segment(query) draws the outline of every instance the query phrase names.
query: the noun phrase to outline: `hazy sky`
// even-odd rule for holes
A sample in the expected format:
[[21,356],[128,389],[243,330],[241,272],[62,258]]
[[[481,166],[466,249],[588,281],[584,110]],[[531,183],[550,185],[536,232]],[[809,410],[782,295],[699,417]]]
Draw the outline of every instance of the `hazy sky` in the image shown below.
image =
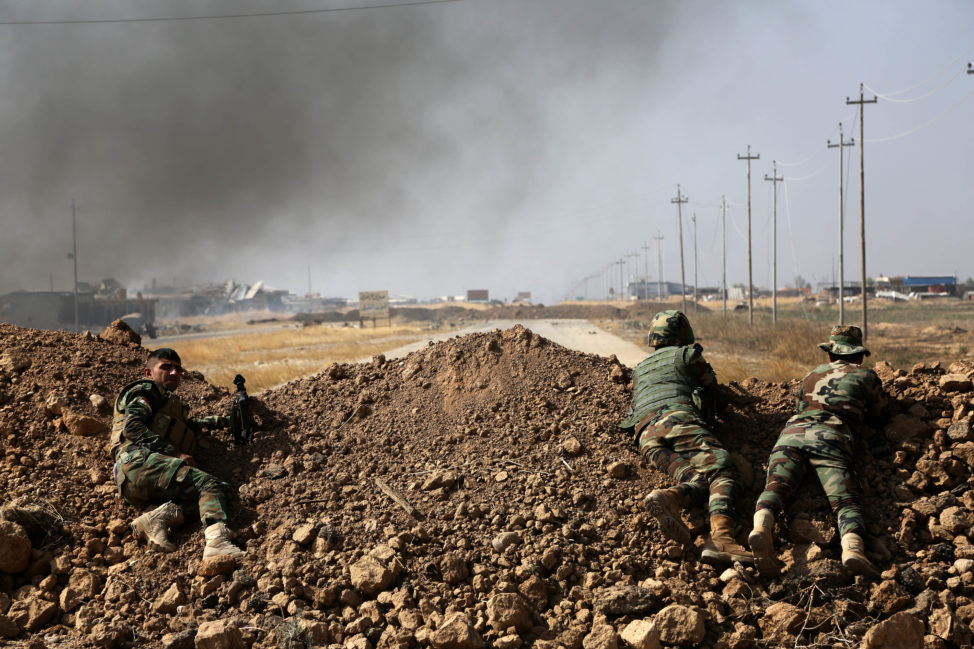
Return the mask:
[[[78,201],[79,279],[93,281],[112,276],[135,290],[148,282],[264,281],[295,292],[313,291],[352,298],[359,289],[430,298],[483,287],[502,300],[525,290],[547,304],[571,295],[604,291],[604,281],[579,282],[631,252],[626,271],[657,278],[656,234],[662,235],[664,280],[679,281],[676,185],[689,200],[683,207],[687,281],[693,281],[692,214],[696,214],[700,285],[719,285],[721,278],[720,200],[727,196],[727,283],[746,282],[746,164],[736,158],[751,146],[753,275],[757,287],[771,287],[772,161],[778,160],[778,286],[800,274],[812,282],[830,280],[838,262],[839,151],[825,142],[860,137],[855,99],[861,82],[879,103],[865,106],[868,274],[973,274],[974,207],[974,75],[965,72],[974,55],[974,1],[834,1],[460,0],[426,5],[228,19],[60,24],[0,24],[0,290],[42,290],[72,286],[70,200]],[[183,17],[255,12],[361,7],[369,0],[102,0],[37,2],[0,0],[0,22]],[[859,279],[859,146],[845,148],[845,279]]]

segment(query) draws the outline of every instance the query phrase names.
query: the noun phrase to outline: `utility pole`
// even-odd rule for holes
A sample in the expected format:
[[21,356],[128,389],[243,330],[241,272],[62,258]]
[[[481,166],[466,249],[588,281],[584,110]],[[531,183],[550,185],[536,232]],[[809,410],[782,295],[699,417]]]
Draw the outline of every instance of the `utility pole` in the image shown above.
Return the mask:
[[648,270],[648,265],[649,251],[651,248],[648,243],[644,241],[644,245],[640,247],[644,252],[644,279],[643,283],[645,299],[648,301],[648,277],[649,279]]
[[682,311],[686,313],[685,269],[684,264],[682,225],[682,204],[688,202],[688,198],[682,195],[680,191],[680,184],[676,185],[678,189],[677,198],[671,199],[671,203],[676,203],[678,208],[679,242],[680,252],[681,282]]
[[737,160],[746,160],[747,168],[747,234],[748,256],[748,274],[747,272],[748,284],[747,288],[748,296],[748,313],[749,325],[753,325],[753,293],[752,270],[751,225],[751,197],[750,188],[751,184],[750,179],[751,160],[755,160],[760,159],[759,154],[752,156],[750,152],[750,145],[747,146],[747,154],[744,156],[737,154]]
[[842,148],[848,146],[854,145],[854,139],[843,141],[842,126],[840,121],[839,126],[839,143],[833,144],[827,140],[827,148],[838,148],[839,152],[839,256],[838,264],[839,268],[838,296],[839,300],[839,325],[844,324],[844,296],[843,292],[844,278],[844,260],[843,253],[844,249],[843,236],[844,209],[843,200],[843,163]]
[[[627,276],[629,281],[627,283],[626,288],[630,290],[635,280],[636,266],[634,265],[630,265],[628,274]],[[635,258],[639,256],[637,252],[630,253],[626,253],[624,258]],[[627,289],[626,293],[628,297],[632,297],[632,291]]]
[[726,269],[726,197],[722,196],[721,212],[722,218],[722,289],[723,311],[723,315],[726,319],[727,309]]
[[625,262],[625,256],[616,262],[619,266],[620,274],[620,290],[616,297],[619,298],[623,291],[623,284],[624,280],[623,278]]
[[78,293],[77,251],[76,220],[76,204],[74,199],[72,199],[71,207],[72,213],[72,223],[73,243],[72,252],[69,256],[73,261],[73,276],[74,280],[73,297],[74,323],[74,330],[76,334],[79,330],[79,316]]
[[693,232],[694,262],[694,286],[693,291],[694,309],[694,313],[696,313],[698,308],[698,301],[697,287],[698,283],[697,268],[697,237],[696,216],[695,212],[692,216]]
[[662,241],[664,237],[658,233],[658,235],[653,238],[657,241],[658,247],[658,282],[657,280],[658,288],[658,301],[662,302],[663,298],[662,290],[663,282],[662,247]]
[[776,278],[776,207],[777,182],[783,181],[783,177],[778,177],[776,171],[776,161],[773,160],[773,170],[772,177],[765,176],[764,180],[773,182],[773,210],[772,247],[772,323],[777,325],[776,292],[777,281]]
[[863,94],[864,87],[861,82],[859,100],[851,100],[847,97],[846,104],[855,104],[860,106],[859,122],[860,126],[860,140],[859,144],[860,152],[860,238],[861,260],[861,288],[862,310],[862,330],[864,344],[867,337],[867,307],[865,223],[864,181],[864,106],[868,103],[877,103],[877,98],[866,100]]

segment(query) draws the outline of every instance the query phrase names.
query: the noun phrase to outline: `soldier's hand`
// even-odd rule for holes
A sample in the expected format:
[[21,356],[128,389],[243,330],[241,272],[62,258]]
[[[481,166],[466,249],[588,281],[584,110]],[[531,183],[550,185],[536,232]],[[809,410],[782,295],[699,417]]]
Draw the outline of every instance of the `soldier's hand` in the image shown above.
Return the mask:
[[180,454],[180,458],[189,465],[196,468],[196,463],[194,458],[190,455],[186,454]]

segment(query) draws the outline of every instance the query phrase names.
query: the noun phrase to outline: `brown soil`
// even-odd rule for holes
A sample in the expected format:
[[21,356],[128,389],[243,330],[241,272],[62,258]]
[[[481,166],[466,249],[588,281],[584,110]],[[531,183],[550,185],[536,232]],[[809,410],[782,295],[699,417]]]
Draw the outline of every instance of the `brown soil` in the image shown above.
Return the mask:
[[[612,646],[630,622],[647,618],[673,603],[703,617],[704,639],[668,638],[701,646],[853,646],[873,627],[905,611],[919,623],[931,648],[969,644],[974,608],[974,550],[967,531],[974,518],[970,381],[974,365],[957,364],[948,370],[965,375],[945,382],[943,366],[923,364],[905,372],[881,363],[876,367],[895,400],[891,457],[862,459],[873,559],[885,572],[880,581],[852,576],[841,567],[832,516],[820,487],[803,487],[780,527],[784,577],[761,579],[748,567],[728,573],[698,560],[706,525],[701,511],[690,514],[696,545],[684,551],[662,537],[640,502],[644,493],[667,480],[645,464],[616,424],[629,406],[631,371],[614,361],[567,350],[520,327],[447,340],[395,361],[332,366],[320,374],[263,393],[254,406],[261,425],[253,444],[237,448],[225,433],[209,438],[198,463],[238,488],[230,526],[248,553],[235,570],[215,575],[200,561],[203,537],[192,513],[176,536],[177,553],[155,554],[132,538],[127,523],[141,511],[116,498],[105,434],[74,436],[66,427],[84,416],[107,428],[112,414],[93,394],[112,401],[121,387],[138,377],[147,351],[136,343],[0,325],[0,503],[57,513],[32,532],[29,565],[11,574],[0,573],[0,637],[13,646],[121,647],[240,646],[450,647],[583,647]],[[741,510],[748,513],[763,482],[763,462],[791,408],[795,382],[771,384],[752,379],[723,388],[729,406],[717,431],[739,458],[748,494]],[[199,415],[229,411],[230,394],[190,372],[179,391]],[[213,621],[222,621],[220,644],[203,643]],[[371,561],[380,575],[363,580],[360,567]],[[501,602],[520,610],[505,616]]]

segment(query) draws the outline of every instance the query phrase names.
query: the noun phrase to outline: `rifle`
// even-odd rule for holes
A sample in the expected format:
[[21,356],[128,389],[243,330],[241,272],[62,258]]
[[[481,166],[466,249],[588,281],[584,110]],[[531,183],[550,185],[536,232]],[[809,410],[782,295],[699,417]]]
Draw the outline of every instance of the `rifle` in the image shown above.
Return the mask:
[[230,417],[230,427],[235,441],[239,446],[248,443],[252,438],[254,430],[254,423],[249,409],[248,396],[244,385],[246,380],[238,373],[233,380],[237,388],[235,395]]

